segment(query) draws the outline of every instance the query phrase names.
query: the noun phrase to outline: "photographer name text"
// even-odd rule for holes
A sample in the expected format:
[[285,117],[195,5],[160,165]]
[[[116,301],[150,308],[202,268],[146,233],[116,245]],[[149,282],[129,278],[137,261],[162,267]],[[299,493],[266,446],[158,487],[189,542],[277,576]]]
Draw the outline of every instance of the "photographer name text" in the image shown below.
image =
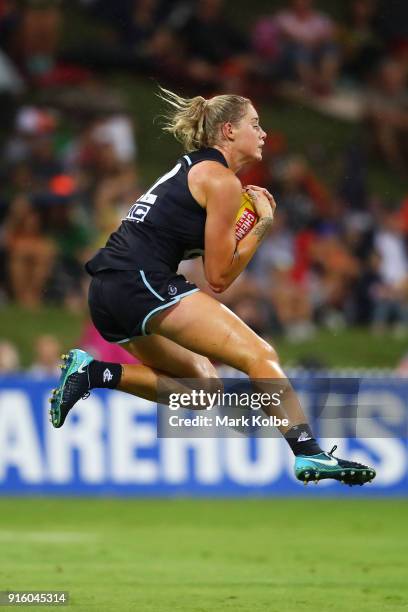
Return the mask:
[[261,427],[270,426],[275,427],[288,426],[289,422],[288,419],[281,419],[275,416],[268,416],[257,414],[258,415],[242,416],[237,417],[219,416],[197,415],[191,418],[175,415],[171,415],[168,420],[170,427]]

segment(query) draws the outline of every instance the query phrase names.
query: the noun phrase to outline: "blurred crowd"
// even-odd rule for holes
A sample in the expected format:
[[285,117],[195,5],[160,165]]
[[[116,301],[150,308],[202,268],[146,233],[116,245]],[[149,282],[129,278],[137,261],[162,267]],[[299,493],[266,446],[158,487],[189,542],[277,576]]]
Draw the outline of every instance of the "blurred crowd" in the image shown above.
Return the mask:
[[[116,227],[128,207],[147,187],[138,172],[137,128],[123,92],[118,94],[104,85],[104,73],[117,70],[152,76],[162,83],[188,93],[238,92],[264,103],[273,103],[288,82],[306,97],[325,101],[347,88],[358,94],[362,140],[367,146],[353,144],[339,155],[338,185],[329,189],[319,171],[326,154],[324,144],[307,159],[293,154],[279,130],[268,135],[263,162],[241,174],[243,184],[260,184],[272,190],[279,204],[274,226],[241,279],[220,298],[262,335],[282,333],[294,341],[312,337],[317,326],[337,328],[363,323],[379,334],[391,326],[397,336],[408,330],[408,197],[399,201],[384,201],[370,191],[367,180],[367,155],[388,167],[391,176],[405,176],[408,168],[408,3],[397,0],[348,0],[339,4],[344,19],[335,19],[310,0],[290,0],[274,3],[269,15],[257,15],[255,2],[252,28],[241,29],[223,0],[78,0],[69,3],[56,0],[0,0],[0,141],[2,152],[0,164],[0,303],[16,303],[32,310],[51,303],[79,312],[86,310],[87,276],[82,265]],[[68,8],[97,30],[88,38],[86,34],[69,35]],[[38,374],[47,367],[47,357],[55,348],[55,338],[41,337],[37,349]],[[201,264],[194,260],[183,265],[185,272],[204,286]],[[13,348],[0,343],[0,354],[13,362]],[[99,355],[110,349],[93,346],[91,327],[83,332]]]

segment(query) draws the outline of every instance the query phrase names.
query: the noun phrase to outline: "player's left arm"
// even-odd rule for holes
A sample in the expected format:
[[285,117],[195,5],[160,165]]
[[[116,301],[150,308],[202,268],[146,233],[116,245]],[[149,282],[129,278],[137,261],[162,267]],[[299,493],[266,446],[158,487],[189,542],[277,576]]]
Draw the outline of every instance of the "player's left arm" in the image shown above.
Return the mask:
[[204,266],[205,274],[211,288],[218,293],[225,291],[244,269],[250,261],[267,232],[273,220],[273,207],[268,197],[261,191],[249,190],[259,218],[254,228],[237,244],[235,236],[235,216],[240,203],[241,186],[237,178],[226,170],[222,169],[208,177],[205,185],[207,217],[205,231],[205,257]]

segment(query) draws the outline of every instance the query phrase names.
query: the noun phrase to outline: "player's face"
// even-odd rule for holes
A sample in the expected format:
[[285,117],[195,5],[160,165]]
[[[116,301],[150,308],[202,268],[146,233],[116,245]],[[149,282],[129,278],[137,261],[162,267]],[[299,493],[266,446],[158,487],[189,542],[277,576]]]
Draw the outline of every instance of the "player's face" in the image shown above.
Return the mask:
[[240,154],[244,157],[245,162],[254,161],[260,161],[262,158],[262,149],[266,136],[266,134],[259,123],[259,116],[255,109],[252,105],[248,105],[247,112],[236,127],[235,136],[235,145]]

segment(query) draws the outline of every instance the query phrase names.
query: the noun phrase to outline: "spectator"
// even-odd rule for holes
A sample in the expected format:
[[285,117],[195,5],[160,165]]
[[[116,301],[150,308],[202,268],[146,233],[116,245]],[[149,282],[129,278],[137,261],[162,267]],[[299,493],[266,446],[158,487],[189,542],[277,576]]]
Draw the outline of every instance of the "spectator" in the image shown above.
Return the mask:
[[393,323],[396,334],[408,332],[408,256],[403,233],[403,222],[399,213],[384,211],[379,227],[375,234],[374,241],[374,247],[378,258],[377,263],[378,282],[373,288],[374,309],[373,318],[373,330],[377,333],[383,333],[389,324]]
[[348,210],[347,215],[344,216],[342,238],[348,250],[359,261],[359,273],[355,280],[355,283],[350,287],[349,296],[346,304],[347,310],[347,321],[351,324],[359,324],[368,325],[372,320],[372,308],[373,306],[371,297],[372,287],[377,281],[378,277],[375,267],[373,255],[373,228],[374,222],[373,215],[368,212],[355,212]]
[[[41,141],[43,137],[49,137],[53,134],[56,127],[56,118],[55,113],[51,110],[43,109],[33,106],[22,106],[16,111],[14,126],[14,132],[12,132],[5,147],[4,156],[10,164],[17,163],[23,161],[30,163],[37,139]],[[54,149],[51,156],[55,156]],[[53,142],[50,138],[47,142]],[[34,180],[32,175],[30,181]]]
[[265,299],[261,299],[250,294],[241,293],[230,305],[231,309],[257,334],[265,336],[277,331],[278,326],[272,308],[272,304]]
[[254,27],[252,35],[252,45],[260,60],[270,67],[269,73],[273,73],[272,69],[278,63],[280,54],[280,41],[278,25],[274,15],[263,16],[263,17],[257,21]]
[[8,55],[12,54],[15,42],[17,29],[20,19],[20,13],[18,4],[18,0],[3,0],[0,4],[0,46]]
[[377,0],[352,0],[348,7],[348,14],[346,22],[340,29],[340,39],[343,56],[343,70],[346,75],[354,79],[357,83],[365,80],[371,70],[379,59],[384,50],[384,45],[375,29],[374,23],[376,12]]
[[25,73],[35,81],[43,77],[54,69],[57,52],[62,28],[63,14],[58,0],[52,0],[48,2],[26,2],[22,10],[17,36],[15,51],[18,62]]
[[95,233],[89,225],[82,222],[80,211],[77,201],[73,198],[61,198],[57,200],[47,208],[46,223],[48,234],[52,239],[57,248],[57,253],[53,269],[53,273],[48,288],[48,300],[63,304],[68,308],[79,311],[83,309],[84,303],[82,297],[84,293],[84,284],[88,280],[84,270],[84,264],[92,252],[91,246],[95,238]]
[[315,334],[315,328],[313,322],[313,315],[312,304],[309,293],[307,290],[307,285],[298,283],[294,280],[291,268],[284,265],[277,266],[272,270],[267,283],[270,288],[269,294],[269,298],[274,307],[280,325],[289,340],[295,342],[309,340]]
[[33,183],[31,191],[35,194],[40,202],[46,200],[49,193],[49,184],[53,177],[62,174],[62,165],[56,154],[52,135],[37,135],[32,138],[30,149],[30,156],[27,161],[30,167]]
[[131,119],[125,115],[114,114],[103,117],[96,121],[91,134],[92,139],[98,144],[109,144],[113,147],[115,155],[120,162],[126,164],[132,163],[136,160],[137,149],[133,131],[133,127]]
[[223,0],[197,0],[196,6],[181,28],[180,33],[185,45],[188,62],[187,71],[190,78],[208,86],[222,85],[224,92],[234,88],[234,93],[238,93],[242,87],[242,83],[252,66],[252,59],[249,52],[249,45],[240,32],[233,27],[223,14]]
[[330,326],[344,323],[347,314],[346,309],[351,290],[359,275],[360,268],[358,260],[349,250],[340,231],[334,226],[327,224],[322,226],[315,236],[311,249],[311,256],[315,279],[314,294],[320,294],[321,298],[319,313],[320,321]]
[[141,192],[137,186],[137,178],[135,168],[135,160],[137,148],[133,133],[133,126],[128,116],[116,114],[93,117],[80,131],[77,137],[67,149],[65,157],[65,164],[71,175],[77,176],[79,193],[75,194],[81,201],[81,207],[86,217],[86,221],[90,228],[99,230],[100,234],[98,239],[103,242],[107,235],[117,223],[124,210]]
[[60,372],[59,366],[61,349],[61,345],[59,341],[55,336],[48,334],[42,334],[37,337],[35,341],[34,348],[35,352],[33,362],[28,370],[31,376],[39,380],[49,378],[59,378]]
[[293,229],[299,230],[309,226],[319,218],[331,217],[333,205],[330,195],[324,184],[320,181],[309,167],[305,159],[300,156],[289,155],[282,159],[279,165],[275,170],[275,183],[279,196],[280,209],[286,212],[289,226]]
[[401,377],[406,378],[408,377],[408,353],[405,353],[397,365],[395,372],[396,375]]
[[55,246],[51,240],[45,236],[42,230],[39,214],[24,195],[20,195],[13,200],[5,222],[4,235],[4,241],[7,263],[8,281],[13,299],[19,304],[28,308],[36,308],[40,306],[44,298],[44,290],[51,273],[55,257]]
[[147,55],[149,43],[155,32],[160,22],[159,0],[133,0],[129,9],[128,14],[125,19],[121,22],[120,27],[121,40],[126,46],[135,50],[140,55]]
[[278,330],[282,331],[293,341],[304,340],[311,337],[314,331],[312,321],[313,312],[311,302],[308,295],[308,280],[307,276],[300,277],[295,274],[295,238],[294,234],[287,225],[287,217],[283,211],[277,211],[274,223],[267,238],[263,242],[255,255],[250,271],[252,276],[257,279],[261,291],[268,301],[275,315]]
[[149,44],[149,51],[151,63],[151,67],[154,71],[168,82],[176,82],[178,85],[183,84],[188,84],[189,80],[189,64],[186,65],[186,57],[185,48],[182,40],[175,31],[165,24],[157,29]]
[[120,162],[112,145],[108,143],[99,147],[98,156],[96,160],[95,170],[99,179],[94,194],[94,225],[101,231],[101,240],[117,226],[119,220],[127,211],[129,207],[129,203],[136,200],[141,193],[137,188],[136,176],[134,167]]
[[295,77],[306,90],[318,94],[326,94],[331,92],[334,86],[338,75],[340,62],[339,53],[335,39],[335,25],[327,15],[314,10],[313,0],[291,0],[289,8],[280,11],[274,16],[281,47],[281,66],[282,74]]
[[9,341],[4,339],[0,339],[0,374],[11,374],[19,371],[20,367],[20,361],[18,351],[14,344]]
[[405,176],[408,165],[408,96],[406,79],[407,75],[403,65],[398,61],[387,57],[379,66],[371,87],[367,92],[366,115],[367,125],[372,139],[375,152],[395,171]]

